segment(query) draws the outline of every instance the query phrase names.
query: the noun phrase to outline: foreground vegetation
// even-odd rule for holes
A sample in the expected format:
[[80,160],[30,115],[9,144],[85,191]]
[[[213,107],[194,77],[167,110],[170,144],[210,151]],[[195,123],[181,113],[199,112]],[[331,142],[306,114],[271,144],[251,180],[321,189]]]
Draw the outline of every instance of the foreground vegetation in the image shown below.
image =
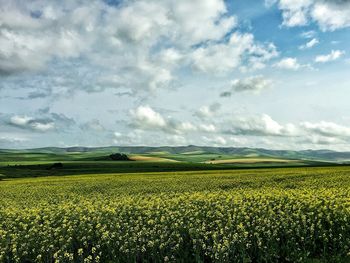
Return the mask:
[[346,261],[350,248],[350,167],[345,167],[323,168],[263,169],[255,170],[128,174],[86,175],[4,180],[0,182],[0,262],[267,262]]

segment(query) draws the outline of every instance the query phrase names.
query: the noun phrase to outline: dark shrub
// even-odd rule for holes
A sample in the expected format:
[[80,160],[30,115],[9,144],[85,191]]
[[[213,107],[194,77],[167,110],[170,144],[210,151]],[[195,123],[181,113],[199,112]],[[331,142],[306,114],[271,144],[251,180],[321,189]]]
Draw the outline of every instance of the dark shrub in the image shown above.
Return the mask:
[[130,160],[128,156],[125,154],[119,153],[115,153],[110,155],[109,154],[110,159],[117,161],[128,161]]

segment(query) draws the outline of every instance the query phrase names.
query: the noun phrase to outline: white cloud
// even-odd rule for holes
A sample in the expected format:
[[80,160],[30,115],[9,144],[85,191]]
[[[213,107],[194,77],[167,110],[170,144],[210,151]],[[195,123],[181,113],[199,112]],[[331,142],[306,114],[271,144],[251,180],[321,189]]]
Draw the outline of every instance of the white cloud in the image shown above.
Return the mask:
[[268,115],[265,114],[260,116],[255,116],[234,118],[228,127],[226,123],[221,126],[222,133],[233,134],[239,136],[249,136],[266,138],[270,137],[287,138],[292,141],[302,144],[313,144],[313,146],[322,145],[346,145],[350,140],[350,127],[349,127],[331,122],[324,121],[316,122],[301,122],[297,124],[287,123],[289,124],[281,124],[274,120]]
[[299,124],[300,129],[303,133],[302,139],[301,143],[307,143],[315,145],[326,145],[330,146],[341,145],[347,145],[350,140],[350,127],[342,125],[327,121],[321,121],[319,122],[303,122]]
[[175,132],[184,133],[192,131],[196,131],[197,129],[196,125],[195,127],[191,122],[187,122],[187,121],[185,122],[181,122],[174,125],[175,131]]
[[221,43],[199,48],[192,53],[193,67],[197,70],[207,73],[226,73],[235,69],[247,63],[251,67],[256,69],[263,68],[265,62],[278,55],[278,53],[275,46],[271,44],[265,45],[256,44],[253,35],[247,33],[243,34],[237,33],[233,33],[227,43]]
[[307,25],[311,21],[315,21],[323,31],[333,31],[337,29],[348,27],[350,26],[350,1],[318,0],[277,0],[269,3],[277,3],[280,10],[282,9],[283,25],[288,27],[301,26]]
[[283,25],[290,27],[304,25],[306,25],[308,21],[307,20],[307,14],[305,13],[305,9],[311,4],[311,0],[280,0],[278,5],[281,10],[283,10]]
[[337,60],[338,59],[345,54],[345,52],[340,50],[332,50],[330,54],[324,55],[320,55],[315,58],[315,62],[320,63],[324,63]]
[[[131,111],[131,118],[132,116],[131,125],[133,127],[142,130],[146,130],[156,132],[160,132],[177,135],[182,135],[192,133],[213,133],[218,131],[215,125],[210,123],[202,123],[186,121],[180,121],[170,117],[165,118],[159,113],[155,111],[149,106],[140,106],[135,110]],[[202,111],[196,112],[195,115],[204,120],[205,119],[214,116],[211,114],[216,114],[221,105],[215,103],[208,107],[208,111],[202,109],[206,109],[206,107],[201,107]]]
[[216,126],[212,124],[200,124],[199,126],[199,130],[206,132],[216,132],[217,130]]
[[50,122],[51,123],[43,123],[37,122],[33,122],[32,124],[31,122],[31,127],[35,130],[41,131],[43,132],[54,129],[55,126],[54,123]]
[[143,130],[148,130],[157,132],[161,131],[162,132],[174,134],[182,134],[198,130],[197,127],[190,122],[186,121],[181,122],[170,118],[165,118],[159,113],[155,111],[149,106],[141,106],[131,111],[131,115],[132,119],[131,122],[131,126]]
[[274,68],[275,67],[282,69],[293,70],[298,70],[303,67],[306,67],[303,65],[299,64],[296,58],[289,57],[281,59],[279,62],[278,62],[274,64]]
[[232,81],[231,86],[233,91],[236,92],[243,92],[247,91],[257,93],[261,92],[263,90],[270,88],[272,85],[272,81],[260,75],[256,76],[249,77],[245,79],[237,79]]
[[[228,13],[225,0],[197,0],[193,1],[181,0],[152,0],[126,1],[117,6],[111,6],[102,1],[95,0],[83,5],[78,0],[66,1],[50,1],[50,5],[43,0],[14,2],[3,4],[0,13],[0,74],[15,74],[26,71],[45,71],[64,62],[66,73],[44,72],[45,82],[56,83],[59,77],[65,80],[57,86],[50,85],[50,92],[44,93],[50,97],[54,97],[57,89],[66,89],[69,94],[79,89],[89,92],[100,92],[107,88],[129,89],[130,93],[141,92],[175,86],[178,82],[179,69],[191,69],[205,73],[226,74],[238,69],[259,69],[264,67],[267,61],[279,54],[272,43],[261,44],[257,42],[252,34],[240,33],[236,17]],[[92,76],[95,74],[99,76],[86,81],[86,76]],[[73,67],[74,74],[67,73],[69,67]],[[27,82],[34,81],[28,77]],[[77,64],[78,59],[81,63]]]
[[10,118],[9,123],[9,124],[25,129],[29,129],[37,131],[44,132],[55,129],[55,124],[52,122],[43,120],[43,121],[32,118],[31,117],[14,115]]
[[228,141],[222,136],[211,136],[213,137],[202,136],[202,141],[205,142],[206,145],[220,146],[224,146],[227,145]]
[[166,122],[164,118],[157,112],[154,111],[151,107],[147,106],[139,106],[136,110],[132,111],[131,114],[134,119],[134,123],[136,124],[138,128],[162,128],[166,127]]
[[322,121],[318,123],[305,122],[301,123],[301,127],[305,130],[309,132],[327,137],[349,137],[350,139],[350,128],[345,126],[344,126],[331,122]]
[[124,133],[122,132],[113,132],[113,144],[120,146],[153,146],[151,147],[158,146],[171,146],[188,145],[190,141],[185,137],[181,135],[175,134],[170,135],[166,135],[159,137],[155,140],[151,140],[143,130],[136,130]]
[[[59,3],[53,2],[51,9],[47,6],[43,8],[42,2],[38,1],[30,3],[29,2],[1,4],[0,17],[0,73],[7,74],[30,70],[40,70],[53,58],[71,58],[78,57],[81,53],[89,50],[89,46],[91,42],[91,37],[87,34],[88,30],[84,27],[87,17],[80,21],[77,20],[78,14],[83,8],[72,2],[72,10],[65,12],[66,7],[64,2],[61,7]],[[42,9],[40,17],[34,18],[31,13]],[[85,9],[93,10],[95,4],[88,4]],[[91,16],[91,23],[95,17]]]
[[[222,16],[227,13],[225,2],[221,0],[195,0],[193,1],[181,0],[179,1],[164,1],[168,6],[167,11],[171,10],[173,14],[174,24],[176,24],[174,34],[178,37],[182,44],[187,42],[187,45],[191,45],[209,40],[219,40],[228,32],[237,25],[237,21],[235,17],[231,16]],[[158,0],[156,4],[159,4]]]
[[235,33],[231,37],[227,43],[212,45],[205,47],[201,47],[194,51],[192,55],[193,63],[193,67],[196,69],[207,73],[212,72],[224,73],[228,71],[232,70],[238,67],[241,63],[241,56],[250,48],[253,43],[253,36],[249,34],[243,34],[243,35]]
[[328,0],[328,1],[319,2],[314,5],[311,11],[311,16],[314,20],[318,22],[322,30],[326,31],[328,30],[333,31],[337,29],[348,27],[350,26],[350,3],[347,1],[332,1]]
[[313,47],[318,44],[319,44],[319,40],[316,38],[314,38],[312,39],[305,44],[300,46],[299,45],[299,49],[303,50],[304,49],[309,49]]
[[22,126],[24,126],[28,124],[32,119],[32,118],[25,116],[21,116],[15,115],[10,118],[10,122],[15,125]]
[[314,145],[328,145],[326,146],[341,144],[346,144],[346,141],[343,140],[338,138],[330,137],[326,137],[315,135],[311,134],[313,135],[309,135],[305,136],[303,140],[301,140],[301,143],[306,143]]
[[307,39],[314,38],[315,38],[315,37],[317,34],[317,32],[313,30],[308,30],[310,31],[306,31],[302,33],[301,34],[300,36]]
[[[244,32],[236,17],[227,11],[226,1],[220,0],[166,0],[162,1],[156,0],[123,1],[120,5],[110,6],[105,1],[93,0],[82,5],[80,0],[48,1],[10,1],[0,0],[0,74],[14,74],[2,78],[0,88],[7,86],[6,94],[36,99],[32,102],[25,101],[22,112],[12,107],[6,98],[5,111],[9,113],[8,105],[17,113],[3,118],[5,129],[26,134],[32,133],[39,138],[45,134],[36,132],[54,131],[45,136],[57,133],[61,142],[70,136],[61,133],[63,127],[71,122],[66,119],[29,111],[48,103],[83,120],[92,97],[104,102],[99,113],[94,112],[89,119],[101,115],[101,122],[94,120],[74,125],[80,134],[88,130],[92,133],[100,131],[101,137],[108,133],[111,141],[111,130],[117,130],[110,114],[106,117],[103,111],[117,104],[122,113],[133,103],[122,99],[134,100],[144,105],[156,100],[159,107],[163,107],[165,103],[177,111],[173,117],[148,106],[140,106],[131,111],[131,122],[118,122],[121,128],[119,142],[130,141],[141,143],[145,137],[162,138],[162,143],[173,141],[200,141],[201,136],[222,136],[229,144],[230,140],[223,132],[223,115],[232,116],[232,112],[224,112],[240,106],[253,111],[259,109],[260,105],[246,105],[253,102],[247,97],[240,101],[225,101],[221,109],[219,104],[205,105],[192,110],[193,117],[185,112],[180,112],[180,104],[189,105],[187,100],[177,102],[180,92],[193,95],[193,91],[186,93],[182,81],[187,87],[203,84],[203,93],[213,83],[227,83],[240,73],[248,74],[252,77],[243,77],[233,81],[225,95],[245,91],[255,93],[271,87],[271,80],[251,71],[262,69],[273,58],[279,56],[275,44],[256,41],[253,34]],[[324,4],[331,12],[323,15],[321,5],[317,7],[316,0],[285,0],[279,1],[269,0],[270,4],[276,1],[284,13],[284,26],[293,26],[316,22],[325,30],[333,30],[346,26],[346,5],[341,9],[325,0],[317,0],[319,4]],[[268,116],[246,117],[241,113],[242,120],[236,118],[232,126],[237,133],[260,136],[292,136],[292,126],[278,122]],[[292,70],[308,67],[293,57],[279,60],[274,66]],[[174,100],[162,100],[165,92],[150,99],[149,91],[153,96],[159,88],[179,87],[179,92],[174,93]],[[81,90],[88,92],[105,92],[98,95],[84,94],[79,101],[83,106],[73,112],[68,108],[79,99],[71,95]],[[316,32],[307,32],[303,35],[305,42],[302,48],[311,48],[318,43]],[[342,54],[336,52],[318,57],[319,63],[339,58]],[[316,132],[296,124],[299,134],[307,134]],[[129,97],[118,97],[116,103],[110,96],[115,93],[133,95]],[[195,90],[199,100],[203,98],[199,87]],[[114,88],[118,90],[110,92],[105,88]],[[60,101],[49,100],[59,97]],[[130,126],[135,129],[129,133]]]
[[291,124],[284,125],[280,124],[274,120],[267,114],[260,115],[262,116],[242,117],[234,118],[231,122],[231,126],[227,128],[225,132],[229,134],[241,135],[262,136],[292,136],[296,134],[296,129],[295,125]]
[[173,48],[163,49],[159,54],[159,59],[163,62],[168,65],[175,65],[181,61],[184,57],[183,54],[180,53],[180,51]]
[[219,111],[221,107],[221,104],[217,103],[214,103],[208,106],[202,106],[193,114],[196,116],[202,119],[211,118],[218,114]]
[[125,145],[146,145],[145,140],[145,138],[142,130],[135,130],[126,133],[116,132],[113,133],[113,143],[116,145],[124,146]]

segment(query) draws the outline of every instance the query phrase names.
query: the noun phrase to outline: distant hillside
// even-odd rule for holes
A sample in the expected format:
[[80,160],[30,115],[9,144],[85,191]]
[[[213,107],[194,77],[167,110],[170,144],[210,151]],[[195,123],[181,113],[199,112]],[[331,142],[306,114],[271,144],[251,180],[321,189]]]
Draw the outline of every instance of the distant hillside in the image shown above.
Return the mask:
[[62,153],[83,152],[108,153],[122,152],[129,154],[163,153],[176,154],[184,154],[189,153],[206,154],[210,153],[215,154],[220,154],[233,155],[239,157],[268,157],[292,159],[315,160],[321,161],[342,162],[350,162],[350,152],[339,152],[328,150],[305,150],[301,151],[279,150],[272,150],[257,148],[220,147],[198,146],[190,145],[188,146],[171,147],[169,146],[158,147],[136,146],[121,146],[99,147],[70,147],[66,148],[52,147],[41,148],[21,150],[5,150],[7,149],[0,150],[2,152],[27,152],[64,154]]

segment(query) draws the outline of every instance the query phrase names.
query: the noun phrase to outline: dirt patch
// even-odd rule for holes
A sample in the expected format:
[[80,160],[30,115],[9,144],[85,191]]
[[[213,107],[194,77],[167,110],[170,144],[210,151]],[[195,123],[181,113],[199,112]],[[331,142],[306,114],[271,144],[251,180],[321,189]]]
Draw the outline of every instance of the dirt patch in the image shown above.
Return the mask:
[[211,160],[205,161],[205,163],[216,164],[220,164],[239,163],[249,164],[262,163],[289,163],[297,161],[297,160],[280,159],[266,158],[241,158],[237,159],[233,159],[217,160]]
[[129,156],[130,160],[139,161],[158,162],[178,162],[178,161],[170,159],[160,157],[146,156],[136,155],[134,156]]

